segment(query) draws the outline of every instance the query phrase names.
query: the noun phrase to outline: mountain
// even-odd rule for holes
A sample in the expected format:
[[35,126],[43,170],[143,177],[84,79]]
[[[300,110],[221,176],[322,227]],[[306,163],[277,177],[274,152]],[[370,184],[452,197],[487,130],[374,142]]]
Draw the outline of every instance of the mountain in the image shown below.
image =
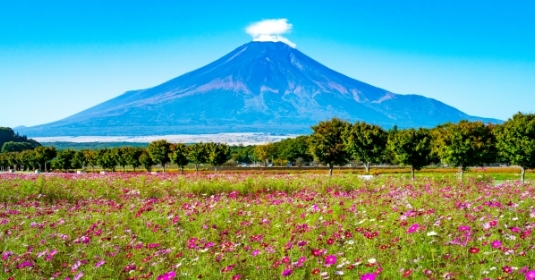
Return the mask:
[[172,134],[192,134],[234,132],[293,133],[311,133],[310,126],[327,119],[338,117],[353,122],[359,120],[387,127],[430,127],[450,121],[455,122],[463,119],[501,122],[497,120],[470,116],[437,100],[417,95],[400,95],[359,81],[332,70],[293,48],[281,42],[251,42],[241,46],[217,60],[203,67],[151,88],[129,91],[117,97],[59,121],[32,127],[18,127],[18,131],[32,137],[39,136],[159,135]]

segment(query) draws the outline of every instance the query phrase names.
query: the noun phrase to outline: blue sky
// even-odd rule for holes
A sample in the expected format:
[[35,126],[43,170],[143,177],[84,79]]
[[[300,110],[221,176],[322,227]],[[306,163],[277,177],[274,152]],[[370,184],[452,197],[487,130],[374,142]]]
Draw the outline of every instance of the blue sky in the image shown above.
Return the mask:
[[209,1],[51,1],[0,1],[0,126],[36,125],[59,120],[119,95],[128,90],[151,87],[207,64],[252,39],[244,30],[248,25],[264,19],[285,18],[293,25],[292,31],[284,35],[297,45],[298,49],[326,66],[349,76],[396,93],[422,95],[440,100],[472,115],[505,119],[517,112],[535,112],[535,1],[305,1]]

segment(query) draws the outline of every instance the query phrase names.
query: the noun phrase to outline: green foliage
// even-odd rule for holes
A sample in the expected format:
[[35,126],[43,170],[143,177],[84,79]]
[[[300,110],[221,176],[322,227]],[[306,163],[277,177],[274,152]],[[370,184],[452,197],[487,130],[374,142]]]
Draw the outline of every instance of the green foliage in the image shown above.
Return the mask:
[[343,141],[343,133],[351,126],[349,123],[334,117],[331,121],[321,121],[318,125],[312,126],[313,132],[310,138],[310,153],[319,161],[328,165],[330,169],[329,174],[332,175],[332,169],[335,164],[342,165],[347,163],[349,159],[349,155]]
[[[29,139],[25,136],[21,136],[17,133],[14,132],[11,128],[7,127],[0,127],[0,152],[4,153],[9,152],[19,152],[25,150],[29,150],[41,146],[38,142],[32,139]],[[9,142],[20,143],[26,143],[24,144],[10,144],[5,147],[3,146]]]
[[143,148],[129,147],[123,147],[121,148],[120,148],[122,152],[121,153],[126,165],[129,165],[133,167],[134,171],[141,165],[139,159],[144,150]]
[[207,163],[208,163],[214,166],[214,167],[217,172],[217,167],[223,164],[229,160],[230,158],[230,151],[229,147],[225,144],[217,143],[207,143],[206,145],[207,157]]
[[87,164],[87,160],[84,154],[84,151],[75,151],[75,153],[72,162],[72,166],[74,169],[78,169],[80,168],[85,169],[85,168]]
[[66,149],[68,150],[59,151],[56,156],[55,163],[59,169],[65,170],[67,171],[74,168],[73,164],[73,160],[76,153],[74,150],[72,150]]
[[97,151],[96,156],[96,161],[99,166],[103,169],[109,169],[115,172],[115,168],[117,165],[116,155],[114,153],[111,149],[102,149]]
[[388,150],[392,152],[395,162],[400,163],[398,164],[411,166],[412,177],[414,178],[414,170],[419,170],[428,164],[431,151],[431,143],[432,139],[430,131],[426,129],[420,128],[417,130],[413,129],[399,130],[393,133],[390,133],[387,144]]
[[247,146],[239,145],[237,146],[231,146],[230,148],[231,154],[231,158],[235,160],[236,162],[241,163],[251,163],[252,161],[251,159],[254,153],[254,150],[255,146]]
[[440,157],[442,161],[456,167],[460,167],[461,171],[465,171],[468,166],[482,166],[486,163],[493,163],[496,159],[495,138],[493,132],[493,127],[490,125],[486,125],[481,122],[460,121],[457,125],[450,123],[439,126],[432,131],[434,143],[433,148],[436,154]]
[[183,172],[184,166],[186,166],[187,165],[189,161],[187,157],[188,157],[188,149],[186,145],[182,143],[178,143],[176,144],[172,144],[170,147],[170,151],[168,155],[169,158],[171,162],[177,164],[177,165]]
[[40,146],[36,148],[35,149],[35,158],[41,170],[44,165],[46,171],[48,172],[48,164],[51,160],[55,158],[57,153],[55,148],[53,147],[44,146]]
[[150,143],[149,144],[147,148],[147,151],[151,158],[154,163],[159,164],[162,166],[164,173],[165,171],[165,164],[167,164],[170,160],[168,156],[168,155],[170,151],[170,146],[171,144],[165,140],[158,140]]
[[363,162],[366,168],[366,172],[369,172],[369,164],[380,162],[384,154],[385,149],[388,136],[386,131],[385,131],[380,127],[376,125],[367,124],[363,122],[356,122],[356,123],[346,128],[343,139],[347,150],[353,159]]
[[149,154],[145,151],[143,151],[139,157],[139,161],[142,167],[143,166],[146,170],[147,172],[151,171],[152,166],[154,163],[152,160],[152,159]]
[[13,152],[20,152],[26,150],[33,150],[34,148],[35,147],[31,144],[27,142],[20,142],[8,141],[10,142],[5,142],[1,147],[1,151],[2,153]]
[[495,133],[497,140],[497,147],[502,158],[511,164],[518,165],[522,168],[521,180],[524,181],[525,168],[530,169],[535,168],[535,114],[523,114],[519,112],[496,129]]
[[262,145],[257,145],[254,150],[254,155],[256,159],[263,161],[265,166],[266,166],[270,159],[271,159],[275,156],[276,152],[276,148],[274,144],[273,143],[270,143]]
[[313,160],[313,156],[309,152],[310,148],[308,142],[309,136],[299,136],[295,138],[288,138],[274,144],[276,148],[278,157],[279,159],[286,160],[292,162],[297,162],[300,157],[304,162],[310,162]]
[[193,163],[194,163],[196,173],[198,170],[199,164],[202,164],[207,163],[208,159],[208,153],[206,147],[206,145],[201,142],[188,147],[188,159]]

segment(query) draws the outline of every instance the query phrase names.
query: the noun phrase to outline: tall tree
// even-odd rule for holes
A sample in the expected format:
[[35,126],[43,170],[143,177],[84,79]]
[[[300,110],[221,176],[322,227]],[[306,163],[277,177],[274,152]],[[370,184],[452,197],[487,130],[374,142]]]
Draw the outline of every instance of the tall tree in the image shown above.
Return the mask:
[[125,172],[126,165],[128,165],[128,161],[127,160],[125,147],[119,147],[112,149],[112,151],[113,155],[114,154],[116,161],[119,166],[121,166],[123,172]]
[[35,149],[35,157],[40,169],[42,169],[43,164],[45,168],[45,172],[48,172],[48,163],[55,158],[57,153],[55,147],[51,146],[40,146],[36,148]]
[[525,170],[535,168],[535,114],[524,114],[519,112],[496,129],[497,147],[502,158],[512,164],[520,166],[521,170],[521,181],[525,182]]
[[73,168],[72,163],[74,156],[76,152],[73,150],[67,149],[58,152],[56,158],[56,162],[59,168],[68,172],[70,170],[69,169]]
[[309,151],[309,145],[308,140],[309,136],[299,136],[295,138],[288,138],[274,144],[277,149],[277,154],[280,159],[284,159],[292,162],[296,162],[300,157],[305,162],[309,162],[313,160],[313,158]]
[[208,158],[208,154],[206,149],[206,145],[201,142],[195,144],[188,147],[188,159],[194,164],[195,168],[195,172],[198,172],[198,168],[200,164],[203,164],[207,162]]
[[145,151],[143,151],[139,157],[139,161],[141,165],[145,168],[147,172],[150,172],[152,167],[154,163],[152,160],[152,159],[149,154]]
[[22,163],[24,165],[24,169],[26,170],[35,169],[36,166],[38,166],[35,157],[35,151],[33,150],[25,150],[23,151],[18,153],[18,161]]
[[95,167],[98,163],[97,162],[97,153],[93,150],[82,150],[82,152],[85,158],[86,164],[87,166],[91,166],[93,173]]
[[272,159],[275,155],[276,151],[275,146],[272,142],[267,144],[261,145],[257,145],[254,150],[254,155],[255,153],[256,158],[261,160],[264,162],[264,166],[267,166],[269,159]]
[[387,132],[377,125],[368,124],[363,122],[356,122],[356,123],[346,128],[343,139],[347,150],[353,159],[363,162],[367,173],[369,173],[370,164],[380,162],[384,154],[388,137]]
[[143,152],[145,150],[141,148],[129,147],[125,147],[123,148],[122,149],[122,155],[124,158],[127,164],[133,167],[133,171],[135,172],[137,167],[138,167],[142,164],[138,161],[140,156]]
[[147,151],[154,163],[159,164],[162,166],[164,173],[165,171],[165,166],[170,160],[168,156],[168,155],[170,151],[170,143],[165,140],[159,140],[149,143],[149,144],[147,148]]
[[448,123],[437,127],[432,130],[433,138],[433,147],[434,151],[440,158],[443,162],[459,168],[461,179],[465,170],[471,166],[482,166],[486,163],[491,163],[495,161],[497,154],[495,144],[495,138],[493,134],[493,126],[485,124],[479,121],[473,122],[463,120],[456,124]]
[[172,144],[170,147],[170,151],[168,155],[169,158],[171,162],[176,164],[180,169],[182,173],[184,169],[184,168],[188,163],[189,161],[187,157],[188,157],[188,149],[186,145],[182,143],[178,143],[176,144]]
[[418,130],[412,129],[400,130],[390,133],[387,144],[388,150],[392,152],[394,159],[397,163],[411,167],[411,177],[414,181],[415,176],[414,171],[420,169],[429,163],[429,161],[431,150],[431,143],[432,139],[430,131],[426,129],[420,128]]
[[109,169],[113,172],[115,171],[115,167],[117,166],[116,156],[115,155],[111,149],[104,148],[104,149],[97,150],[96,156],[97,160],[97,164],[104,170]]
[[230,158],[230,149],[226,144],[216,143],[208,143],[206,144],[207,156],[207,163],[212,164],[210,165],[214,166],[215,172],[217,172],[217,168],[222,164],[226,163]]
[[310,150],[313,156],[319,161],[329,166],[329,176],[332,176],[333,167],[335,164],[340,165],[346,164],[349,159],[349,154],[344,144],[343,137],[344,131],[350,127],[349,123],[337,118],[334,118],[329,121],[323,121],[312,127],[313,132],[309,139],[310,143]]
[[76,151],[73,158],[72,163],[73,168],[80,168],[85,169],[85,168],[87,164],[87,160],[84,154],[84,151]]

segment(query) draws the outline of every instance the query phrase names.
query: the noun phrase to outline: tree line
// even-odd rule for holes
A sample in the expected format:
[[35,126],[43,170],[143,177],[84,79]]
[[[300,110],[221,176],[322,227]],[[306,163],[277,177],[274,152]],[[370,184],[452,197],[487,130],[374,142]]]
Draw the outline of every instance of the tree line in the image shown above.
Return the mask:
[[434,128],[402,129],[394,128],[385,130],[379,126],[362,122],[351,123],[337,118],[321,122],[312,127],[312,134],[283,140],[279,142],[253,146],[230,146],[219,143],[198,143],[191,145],[180,143],[170,143],[165,140],[152,141],[146,148],[126,147],[74,151],[70,149],[58,150],[49,146],[39,146],[25,151],[0,153],[0,168],[4,170],[12,168],[17,169],[39,169],[47,171],[51,168],[65,170],[92,168],[98,166],[106,170],[114,171],[119,166],[124,170],[127,165],[135,169],[141,167],[148,171],[155,165],[159,165],[165,171],[166,165],[170,163],[176,164],[182,171],[187,164],[192,164],[197,172],[201,164],[211,164],[215,169],[224,164],[247,164],[260,161],[265,165],[299,165],[322,164],[329,167],[330,176],[335,165],[345,165],[351,162],[361,162],[368,173],[371,164],[390,163],[410,167],[413,179],[415,171],[434,163],[442,163],[459,168],[461,175],[469,167],[501,162],[519,166],[521,170],[521,180],[524,181],[525,170],[535,168],[535,114],[518,113],[502,124],[485,124],[481,122],[461,121],[457,123],[445,123]]

